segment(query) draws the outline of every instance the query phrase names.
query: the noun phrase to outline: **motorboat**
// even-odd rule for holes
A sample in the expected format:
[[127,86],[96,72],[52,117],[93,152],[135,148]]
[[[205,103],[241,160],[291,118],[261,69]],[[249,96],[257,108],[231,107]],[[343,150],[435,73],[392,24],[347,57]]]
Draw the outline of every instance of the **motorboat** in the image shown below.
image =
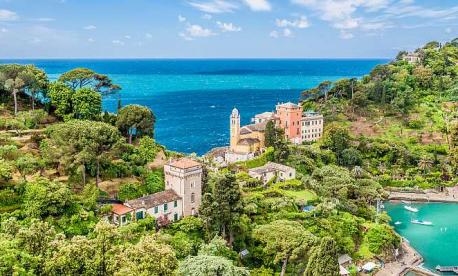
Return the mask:
[[418,208],[417,208],[410,206],[406,206],[408,205],[404,206],[405,209],[411,212],[415,212],[415,213],[419,211]]
[[429,221],[417,220],[412,220],[411,223],[416,224],[424,225],[429,226],[433,225],[433,223]]
[[401,225],[402,223],[403,222],[397,221],[393,224],[397,225]]

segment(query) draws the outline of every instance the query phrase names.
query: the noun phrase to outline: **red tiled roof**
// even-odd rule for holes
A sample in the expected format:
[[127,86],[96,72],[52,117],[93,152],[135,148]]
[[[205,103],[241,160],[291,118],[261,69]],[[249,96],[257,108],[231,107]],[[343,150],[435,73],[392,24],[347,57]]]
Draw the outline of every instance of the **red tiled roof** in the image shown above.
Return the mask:
[[180,200],[182,198],[173,190],[169,189],[164,191],[152,194],[139,198],[127,201],[126,204],[136,209],[143,208],[149,209],[156,206],[163,205],[161,204],[172,202],[176,200]]
[[121,215],[128,213],[129,213],[134,210],[133,209],[126,206],[122,204],[112,204],[112,212],[116,214]]
[[175,167],[183,169],[186,169],[202,165],[198,162],[188,158],[180,158],[182,159],[175,160],[170,162],[169,165]]

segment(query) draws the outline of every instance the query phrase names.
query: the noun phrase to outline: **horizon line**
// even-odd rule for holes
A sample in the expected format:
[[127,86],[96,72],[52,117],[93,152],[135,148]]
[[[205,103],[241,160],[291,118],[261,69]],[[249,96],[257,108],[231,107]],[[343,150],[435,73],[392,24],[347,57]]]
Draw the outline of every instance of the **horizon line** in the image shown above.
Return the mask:
[[0,57],[0,60],[373,60],[377,59],[386,60],[390,60],[394,58],[390,57],[16,57],[10,58],[12,57]]

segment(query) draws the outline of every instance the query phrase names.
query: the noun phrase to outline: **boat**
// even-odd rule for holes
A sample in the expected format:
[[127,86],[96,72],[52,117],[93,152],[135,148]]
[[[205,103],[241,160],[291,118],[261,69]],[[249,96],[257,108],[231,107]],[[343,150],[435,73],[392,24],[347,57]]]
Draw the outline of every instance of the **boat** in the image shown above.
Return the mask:
[[405,209],[411,212],[415,212],[415,213],[419,211],[417,208],[410,206],[404,206]]
[[416,224],[424,225],[429,226],[433,225],[433,223],[429,221],[416,220],[412,220],[411,223]]
[[410,204],[410,202],[405,200],[401,200],[401,203],[406,204]]
[[398,225],[402,224],[402,222],[398,221],[397,221],[393,224]]

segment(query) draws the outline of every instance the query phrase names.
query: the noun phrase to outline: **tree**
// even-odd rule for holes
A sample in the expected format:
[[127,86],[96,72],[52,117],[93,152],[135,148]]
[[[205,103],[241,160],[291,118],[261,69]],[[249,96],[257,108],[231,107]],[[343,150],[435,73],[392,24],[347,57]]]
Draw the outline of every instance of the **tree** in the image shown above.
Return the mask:
[[104,220],[100,220],[95,227],[94,231],[92,235],[92,245],[95,250],[95,254],[92,256],[95,265],[96,275],[107,275],[112,271],[116,270],[116,267],[112,267],[114,262],[115,262],[114,257],[117,252],[115,250],[115,245],[119,243],[120,239],[120,236],[116,226]]
[[396,234],[391,227],[385,224],[374,224],[368,231],[366,236],[368,243],[370,251],[375,254],[382,254],[386,255],[391,254],[393,250],[399,246],[400,242],[400,238]]
[[72,102],[73,92],[68,86],[61,82],[54,82],[49,85],[48,97],[49,95],[51,105],[55,108],[55,115],[60,118],[63,119],[73,116],[73,107]]
[[324,96],[326,102],[328,99],[328,94],[330,91],[332,86],[332,82],[328,81],[324,81],[318,85],[318,90],[321,95],[325,95]]
[[322,141],[322,146],[331,150],[336,154],[339,160],[342,156],[342,152],[346,149],[350,147],[350,143],[351,139],[348,129],[342,126],[335,123],[329,124],[324,133]]
[[64,73],[59,77],[58,81],[64,83],[70,87],[71,89],[75,90],[78,88],[82,88],[93,83],[94,82],[94,78],[96,74],[94,71],[86,68],[76,68]]
[[354,148],[343,149],[341,159],[339,160],[341,165],[348,167],[350,167],[357,166],[362,164],[362,157],[360,151]]
[[16,167],[22,176],[24,181],[26,180],[26,175],[28,175],[35,172],[44,167],[44,165],[42,161],[34,157],[33,155],[29,154],[25,154],[17,159],[16,162]]
[[202,245],[198,253],[198,255],[203,255],[216,256],[223,257],[230,260],[235,260],[237,257],[237,253],[228,247],[227,248],[227,243],[223,238],[219,236],[215,236],[208,244],[202,244]]
[[290,262],[303,260],[307,254],[311,245],[313,245],[315,239],[312,234],[304,229],[300,223],[286,220],[277,220],[265,225],[258,226],[254,231],[253,236],[256,240],[260,241],[263,245],[263,250],[268,256],[273,256],[275,264],[282,263],[281,276],[285,275],[288,263]]
[[22,90],[25,84],[23,80],[21,78],[17,77],[13,79],[7,79],[4,84],[5,89],[9,91],[12,94],[14,102],[14,113],[17,117],[18,109],[17,94]]
[[243,209],[240,187],[233,174],[228,173],[226,174],[216,175],[210,179],[212,188],[212,192],[204,195],[200,210],[200,214],[206,226],[207,232],[209,236],[220,235],[227,240],[231,247],[234,240],[234,235],[239,225],[239,219]]
[[275,125],[273,121],[268,121],[266,125],[265,132],[265,146],[267,147],[271,147],[274,145],[276,138],[276,132]]
[[50,181],[43,178],[39,178],[34,181],[27,183],[25,188],[24,201],[24,210],[27,215],[33,217],[42,217],[61,215],[71,203],[71,195],[70,191],[65,184],[55,181]]
[[335,241],[330,237],[323,237],[319,245],[314,248],[308,261],[307,267],[304,276],[318,276],[316,275],[325,276],[338,276],[341,274],[339,272],[338,253]]
[[154,129],[155,117],[152,111],[148,108],[143,106],[137,105],[128,105],[123,108],[119,111],[117,123],[116,123],[121,132],[125,134],[129,139],[129,144],[131,144],[133,136],[140,137],[144,135],[148,135],[152,137],[154,133]]
[[62,240],[57,243],[56,249],[49,258],[45,258],[45,273],[49,275],[93,275],[97,274],[97,267],[94,261],[94,257],[96,253],[93,242],[85,237],[83,236],[75,236],[70,241]]
[[175,253],[171,247],[157,242],[154,235],[146,235],[135,245],[129,245],[123,250],[118,258],[119,261],[114,264],[119,270],[115,272],[115,275],[150,275],[154,276],[173,275],[178,266],[178,262],[176,258]]
[[423,174],[425,174],[432,168],[433,164],[434,163],[425,156],[424,156],[419,160],[418,164],[418,168],[423,171]]
[[188,257],[188,258],[181,262],[178,271],[178,275],[187,276],[211,276],[215,275],[222,276],[248,276],[249,272],[244,268],[235,266],[232,261],[228,260],[223,257],[216,256],[202,255]]
[[24,82],[24,86],[26,91],[29,95],[31,99],[32,106],[32,110],[35,110],[35,103],[37,96],[41,93],[42,96],[45,96],[46,90],[48,86],[49,82],[46,74],[43,70],[38,68],[33,65],[26,65],[23,71],[18,75]]
[[5,182],[7,182],[12,179],[12,177],[14,169],[13,165],[9,162],[5,160],[2,158],[0,158],[0,183]]
[[45,144],[47,146],[45,150],[51,160],[55,159],[68,170],[73,170],[82,167],[83,179],[85,185],[85,175],[87,166],[95,161],[96,169],[96,186],[100,180],[100,164],[101,160],[113,154],[116,145],[120,142],[121,136],[116,128],[105,123],[80,120],[74,120],[65,123],[61,123],[53,126],[48,129],[49,138]]
[[76,90],[72,97],[73,117],[77,119],[88,120],[94,120],[99,117],[102,110],[102,98],[100,94],[93,90],[89,88],[83,88]]
[[13,96],[14,108],[14,113],[16,117],[18,111],[18,107],[17,94],[23,90],[25,83],[20,77],[21,72],[24,70],[24,66],[17,64],[9,64],[5,65],[0,65],[0,87],[7,91]]

